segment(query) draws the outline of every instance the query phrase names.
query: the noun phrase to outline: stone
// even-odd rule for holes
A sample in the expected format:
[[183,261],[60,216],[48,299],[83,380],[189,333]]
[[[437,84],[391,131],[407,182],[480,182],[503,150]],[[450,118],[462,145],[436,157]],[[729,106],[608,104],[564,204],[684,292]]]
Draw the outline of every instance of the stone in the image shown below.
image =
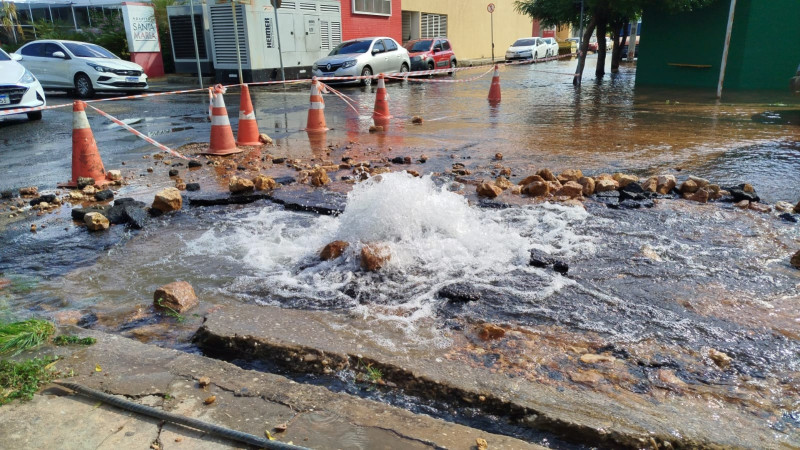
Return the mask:
[[778,201],[774,206],[776,211],[783,212],[792,212],[794,208],[794,206],[790,203],[783,201]]
[[553,194],[558,197],[561,196],[572,198],[577,198],[582,196],[583,190],[583,186],[575,181],[567,181],[563,186]]
[[698,191],[698,189],[701,187],[694,181],[690,179],[683,182],[678,190],[683,194],[692,194]]
[[[32,187],[24,187],[19,189],[19,195],[22,197],[34,197],[38,196],[38,187],[34,186],[30,186]],[[92,184],[94,182],[93,178],[92,180]]]
[[170,187],[159,192],[155,195],[152,208],[157,210],[163,213],[180,210],[182,207],[182,199],[180,191],[176,188]]
[[171,169],[170,171],[169,169],[168,176],[170,177],[174,177],[179,175],[179,171],[176,169]]
[[649,192],[653,192],[654,194],[657,190],[658,184],[658,178],[656,177],[651,177],[646,180],[642,182],[640,184],[644,191]]
[[569,375],[570,378],[573,382],[585,384],[591,386],[597,385],[603,381],[604,377],[599,373],[593,370],[589,370],[587,371],[582,371],[570,372]]
[[719,367],[723,369],[729,367],[732,361],[731,357],[725,353],[712,348],[708,352],[709,358]]
[[702,188],[708,186],[710,183],[710,181],[706,179],[694,176],[689,176],[689,180],[695,183],[698,187],[698,188]]
[[613,174],[613,179],[618,182],[619,186],[622,188],[632,183],[639,183],[639,178],[633,175],[620,173]]
[[87,186],[93,186],[95,185],[95,181],[93,178],[89,177],[78,177],[77,181],[76,181],[78,189],[82,189]]
[[392,158],[391,161],[394,164],[404,164],[405,160],[404,157],[400,156],[399,156]]
[[558,273],[565,275],[569,272],[569,268],[568,264],[562,261],[556,261],[553,265],[553,270]]
[[186,190],[192,192],[201,190],[200,189],[200,184],[198,183],[187,183],[186,186]]
[[31,232],[34,233],[37,231],[37,227],[36,224],[31,224],[30,229]]
[[672,386],[681,388],[687,386],[687,383],[682,380],[677,376],[673,370],[663,368],[658,371],[657,375],[659,380],[664,383]]
[[110,224],[109,220],[102,214],[97,212],[91,212],[84,215],[84,221],[86,225],[88,230],[93,231],[101,231],[105,230],[109,228]]
[[617,181],[613,180],[605,179],[598,179],[595,183],[595,192],[617,191],[619,185]]
[[82,201],[84,198],[84,194],[80,191],[74,190],[69,192],[68,196],[68,200],[77,202],[78,201]]
[[423,119],[421,117],[417,116],[413,116],[411,120],[412,124],[421,124],[423,123]]
[[260,135],[259,133],[259,141],[263,144],[269,145],[273,144],[273,139],[266,134],[265,133],[261,133]]
[[209,386],[211,383],[211,379],[206,376],[202,376],[198,378],[198,386],[202,388]]
[[723,197],[723,192],[719,185],[713,184],[707,184],[701,188],[709,191],[709,200],[718,200]]
[[513,195],[520,195],[523,187],[518,185],[513,185],[510,190]]
[[502,176],[509,177],[512,175],[512,172],[510,168],[506,167],[501,169],[499,174]]
[[796,215],[788,212],[785,212],[781,214],[780,213],[779,218],[787,222],[796,223],[800,222],[800,215]]
[[123,218],[125,219],[125,223],[131,228],[136,229],[142,229],[145,225],[148,219],[148,216],[144,208],[135,204],[125,204],[122,206],[123,210]]
[[498,187],[503,190],[505,190],[509,189],[513,187],[513,185],[508,179],[503,176],[498,176],[495,181],[494,184]]
[[55,194],[44,194],[30,201],[29,203],[31,206],[35,206],[42,203],[53,203],[56,199],[56,198]]
[[107,190],[102,190],[95,193],[94,197],[96,201],[106,201],[112,199],[113,199],[114,195],[113,191],[106,189]]
[[232,193],[239,193],[250,192],[254,190],[255,188],[253,181],[244,178],[232,177],[229,183],[229,191]]
[[106,172],[106,177],[108,180],[115,181],[121,181],[122,179],[122,175],[120,170],[110,170]]
[[335,259],[341,256],[344,252],[349,246],[349,242],[338,240],[330,243],[325,246],[320,253],[320,259],[326,261]]
[[577,169],[569,169],[560,173],[557,178],[561,183],[565,183],[568,181],[572,181],[576,182],[580,179],[583,178],[583,174],[581,170]]
[[798,204],[794,207],[793,212],[796,213],[800,214],[800,202],[798,202]]
[[549,192],[549,187],[547,183],[542,181],[535,181],[524,186],[521,192],[523,194],[532,197],[538,197],[547,195]]
[[763,213],[768,213],[772,211],[772,207],[768,205],[756,202],[750,202],[749,206],[748,204],[748,209],[758,212]]
[[126,222],[126,218],[124,216],[124,204],[120,205],[115,203],[116,204],[106,211],[105,215],[111,224],[122,224]]
[[482,197],[491,198],[495,198],[500,195],[503,191],[501,188],[492,183],[486,182],[478,185],[476,189],[478,196]]
[[656,192],[663,195],[667,194],[675,188],[677,184],[676,178],[672,175],[660,175],[657,180],[657,187]]
[[608,362],[613,363],[617,360],[615,357],[608,355],[592,354],[584,354],[580,357],[580,361],[587,364],[592,364]]
[[0,198],[5,199],[9,199],[13,198],[14,194],[15,193],[11,190],[2,190],[4,191],[0,192]]
[[582,192],[584,196],[590,196],[594,194],[595,190],[595,182],[593,178],[589,177],[582,177],[577,181],[582,187]]
[[311,184],[316,187],[320,187],[330,182],[330,179],[324,169],[317,166],[310,172]]
[[369,271],[377,271],[383,267],[391,260],[391,252],[388,246],[381,244],[367,244],[362,247],[360,254],[360,261],[362,269]]
[[198,168],[202,167],[202,163],[196,160],[190,160],[188,164],[188,167],[191,168]]
[[92,185],[86,185],[82,190],[83,194],[87,196],[93,196],[97,191],[96,187]]
[[176,281],[159,287],[153,294],[154,304],[156,308],[166,309],[168,308],[178,313],[181,313],[194,307],[199,303],[193,287],[188,282],[182,281]]
[[504,328],[493,324],[485,323],[480,326],[478,334],[481,339],[485,341],[497,339],[504,337],[506,332]]
[[[727,190],[733,198],[735,202],[739,202],[743,200],[747,200],[751,202],[756,202],[760,201],[760,197],[756,193],[750,185],[742,184],[740,185],[724,189]],[[752,190],[746,192],[745,187],[746,187]]]
[[186,185],[185,183],[181,181],[177,181],[175,185],[176,188],[181,191],[185,191],[186,189]]
[[383,126],[381,126],[371,125],[368,130],[371,133],[383,132],[384,130]]
[[471,302],[480,300],[481,296],[480,292],[473,286],[467,283],[454,283],[439,290],[438,295],[443,298],[447,299],[451,302]]
[[494,159],[497,160],[502,160],[503,158],[503,154],[498,152],[498,153],[495,154]]
[[796,269],[800,269],[800,251],[798,251],[792,256],[790,260],[790,264]]
[[476,438],[476,450],[488,450],[488,443],[485,439],[481,438]]
[[109,209],[106,205],[106,207],[86,208],[73,208],[71,211],[71,218],[76,221],[80,222],[84,222],[84,217],[85,219],[86,214],[93,212],[97,212],[105,215]]
[[541,176],[544,180],[545,181],[558,181],[557,179],[550,170],[550,169],[545,168],[538,170],[537,175]]
[[254,185],[255,189],[259,191],[266,190],[272,190],[276,188],[277,184],[274,179],[265,175],[258,175],[252,180]]
[[554,264],[557,260],[549,255],[543,251],[535,249],[531,249],[529,253],[530,253],[529,265],[535,267],[543,268]]
[[539,182],[543,182],[545,181],[541,176],[537,175],[531,175],[522,180],[518,183],[518,185],[523,186],[525,186],[531,183],[539,181]]
[[709,199],[709,191],[705,189],[700,189],[693,193],[685,193],[683,196],[684,199],[701,203],[707,203]]

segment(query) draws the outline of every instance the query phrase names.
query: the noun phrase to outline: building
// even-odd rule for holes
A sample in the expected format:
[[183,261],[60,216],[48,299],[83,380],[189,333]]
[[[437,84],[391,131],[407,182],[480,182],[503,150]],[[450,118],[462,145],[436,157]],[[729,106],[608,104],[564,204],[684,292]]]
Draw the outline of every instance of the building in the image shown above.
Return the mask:
[[785,90],[800,61],[800,42],[795,33],[800,22],[800,4],[797,0],[720,0],[705,8],[678,14],[669,14],[656,6],[644,10],[636,80],[637,86],[652,85],[717,89],[720,78],[731,4],[735,1],[731,36],[726,68],[723,75],[724,89],[741,90]]
[[398,42],[402,42],[401,0],[341,0],[342,30],[342,40],[349,40],[362,37],[377,36],[387,36],[393,38]]

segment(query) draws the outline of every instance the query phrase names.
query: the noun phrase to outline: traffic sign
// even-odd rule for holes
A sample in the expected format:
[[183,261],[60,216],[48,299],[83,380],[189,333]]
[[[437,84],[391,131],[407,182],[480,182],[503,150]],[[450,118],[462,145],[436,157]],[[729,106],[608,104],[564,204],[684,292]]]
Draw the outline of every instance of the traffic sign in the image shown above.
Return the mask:
[[490,13],[493,13],[495,9],[495,4],[493,3],[489,3],[487,7],[487,11]]

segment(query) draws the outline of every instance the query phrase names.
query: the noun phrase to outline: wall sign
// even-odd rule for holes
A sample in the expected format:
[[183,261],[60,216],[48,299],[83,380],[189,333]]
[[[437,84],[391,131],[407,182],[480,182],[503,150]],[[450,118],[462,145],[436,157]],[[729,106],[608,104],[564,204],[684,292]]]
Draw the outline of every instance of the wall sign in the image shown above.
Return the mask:
[[160,45],[153,6],[139,3],[123,3],[121,5],[128,44],[130,53],[149,52],[160,52]]

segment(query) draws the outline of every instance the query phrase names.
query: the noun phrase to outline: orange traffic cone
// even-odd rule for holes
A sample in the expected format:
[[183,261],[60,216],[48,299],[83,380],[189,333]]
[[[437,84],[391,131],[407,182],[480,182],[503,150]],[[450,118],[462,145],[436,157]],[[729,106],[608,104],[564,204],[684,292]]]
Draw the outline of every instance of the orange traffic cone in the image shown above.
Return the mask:
[[208,155],[228,155],[242,152],[243,150],[237,148],[224,102],[223,95],[225,91],[223,85],[217,84],[213,89],[210,142],[208,151],[201,153]]
[[324,112],[324,99],[322,98],[320,85],[315,76],[314,78],[313,76],[311,85],[310,106],[308,113],[306,132],[323,132],[328,130],[325,119]]
[[257,123],[254,112],[248,86],[243,83],[241,93],[239,119],[238,126],[238,131],[236,145],[257,146],[263,145],[259,139],[259,133]]
[[499,103],[501,100],[501,93],[500,82],[499,69],[497,65],[495,65],[494,72],[488,97],[489,102],[495,103]]
[[373,115],[373,119],[376,124],[385,124],[393,117],[390,115],[388,103],[389,97],[385,87],[384,73],[381,73],[378,78],[376,97]]
[[101,186],[111,182],[106,177],[106,172],[85,112],[85,102],[77,100],[73,104],[72,161],[72,177],[71,181],[57,185],[60,187],[77,187],[78,182],[78,178],[94,178],[96,186]]

